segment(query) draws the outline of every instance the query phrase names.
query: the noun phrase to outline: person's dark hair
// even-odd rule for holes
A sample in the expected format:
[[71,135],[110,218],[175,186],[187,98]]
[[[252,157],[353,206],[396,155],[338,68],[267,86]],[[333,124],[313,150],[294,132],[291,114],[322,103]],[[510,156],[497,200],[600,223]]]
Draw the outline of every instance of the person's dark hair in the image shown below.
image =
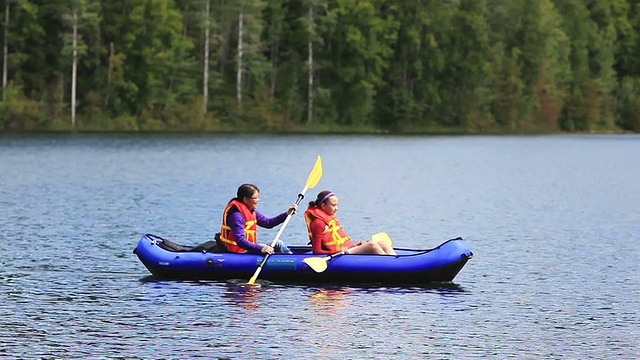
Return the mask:
[[326,202],[330,196],[326,196],[332,194],[333,195],[332,191],[328,190],[325,190],[318,193],[317,197],[314,201],[310,201],[309,204],[309,208],[313,207],[314,206],[318,206],[323,203],[327,203]]
[[236,199],[240,201],[241,201],[246,197],[252,197],[255,192],[260,192],[259,188],[255,185],[251,184],[243,184],[238,188],[237,192],[237,196]]

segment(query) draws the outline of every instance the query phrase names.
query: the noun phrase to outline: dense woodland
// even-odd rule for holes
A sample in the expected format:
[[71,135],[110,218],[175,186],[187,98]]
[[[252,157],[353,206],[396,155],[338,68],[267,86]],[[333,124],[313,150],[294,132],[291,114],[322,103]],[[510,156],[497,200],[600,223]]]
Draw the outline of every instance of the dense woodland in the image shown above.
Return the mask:
[[5,0],[2,9],[2,97],[0,101],[0,131],[26,130],[127,131],[226,131],[230,130],[289,131],[493,132],[640,131],[640,0],[179,0]]

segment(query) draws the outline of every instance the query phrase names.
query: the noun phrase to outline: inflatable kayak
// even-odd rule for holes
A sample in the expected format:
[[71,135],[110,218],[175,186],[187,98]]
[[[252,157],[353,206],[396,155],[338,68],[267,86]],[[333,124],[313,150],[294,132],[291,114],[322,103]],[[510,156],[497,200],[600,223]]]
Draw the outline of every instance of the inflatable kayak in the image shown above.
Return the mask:
[[[272,254],[267,260],[260,274],[260,279],[277,282],[337,284],[419,285],[437,282],[451,282],[467,262],[473,255],[466,241],[461,238],[446,241],[433,249],[419,250],[396,248],[397,255],[313,255],[310,246],[289,246],[293,254]],[[208,280],[250,279],[263,259],[263,255],[221,252],[215,241],[191,247],[181,245],[152,234],[146,234],[140,239],[134,252],[153,276],[159,279]]]

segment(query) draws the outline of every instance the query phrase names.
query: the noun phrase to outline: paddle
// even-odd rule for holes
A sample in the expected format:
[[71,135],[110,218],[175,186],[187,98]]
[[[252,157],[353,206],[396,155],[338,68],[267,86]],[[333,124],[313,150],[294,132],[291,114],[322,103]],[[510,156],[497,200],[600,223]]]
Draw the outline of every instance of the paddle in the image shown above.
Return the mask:
[[[334,258],[343,255],[345,251],[343,251],[333,254],[326,257],[309,257],[302,260],[317,273],[322,272],[326,270],[328,266],[328,262]],[[371,241],[376,242],[386,240],[392,243],[391,237],[385,232],[379,232],[371,236]]]
[[371,241],[375,242],[384,241],[388,241],[392,246],[393,242],[390,236],[385,232],[378,232],[380,233],[373,234],[371,237]]
[[303,263],[304,262],[317,273],[320,273],[326,270],[328,266],[328,262],[334,258],[346,254],[342,251],[337,253],[330,255],[326,257],[310,257],[303,259]]
[[[298,205],[304,197],[307,190],[316,186],[322,176],[322,163],[321,158],[319,155],[315,164],[306,182],[305,186],[302,191],[298,195],[298,197],[295,203]],[[283,231],[292,217],[293,213],[288,214],[285,220],[270,245],[272,248],[276,243],[279,239]],[[258,266],[254,274],[247,283],[249,284],[254,284],[257,278],[263,267],[270,255],[271,254],[266,254],[262,261]]]

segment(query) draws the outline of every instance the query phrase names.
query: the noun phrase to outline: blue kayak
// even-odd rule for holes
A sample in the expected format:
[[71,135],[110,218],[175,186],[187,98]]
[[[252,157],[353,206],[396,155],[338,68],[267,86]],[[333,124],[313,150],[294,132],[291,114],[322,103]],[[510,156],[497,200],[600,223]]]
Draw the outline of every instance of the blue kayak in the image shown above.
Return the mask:
[[[447,241],[432,249],[420,250],[396,248],[397,255],[342,255],[331,258],[325,255],[313,255],[310,246],[289,246],[293,254],[274,254],[269,256],[260,274],[260,279],[276,282],[328,284],[354,284],[403,285],[420,285],[438,282],[451,282],[467,262],[473,255],[467,242],[461,238],[455,238]],[[263,254],[242,254],[223,252],[212,242],[192,247],[184,246],[151,234],[146,234],[140,239],[134,252],[154,277],[159,279],[210,280],[250,279],[263,259]],[[310,258],[321,258],[314,261],[327,262],[321,270],[311,266]]]

